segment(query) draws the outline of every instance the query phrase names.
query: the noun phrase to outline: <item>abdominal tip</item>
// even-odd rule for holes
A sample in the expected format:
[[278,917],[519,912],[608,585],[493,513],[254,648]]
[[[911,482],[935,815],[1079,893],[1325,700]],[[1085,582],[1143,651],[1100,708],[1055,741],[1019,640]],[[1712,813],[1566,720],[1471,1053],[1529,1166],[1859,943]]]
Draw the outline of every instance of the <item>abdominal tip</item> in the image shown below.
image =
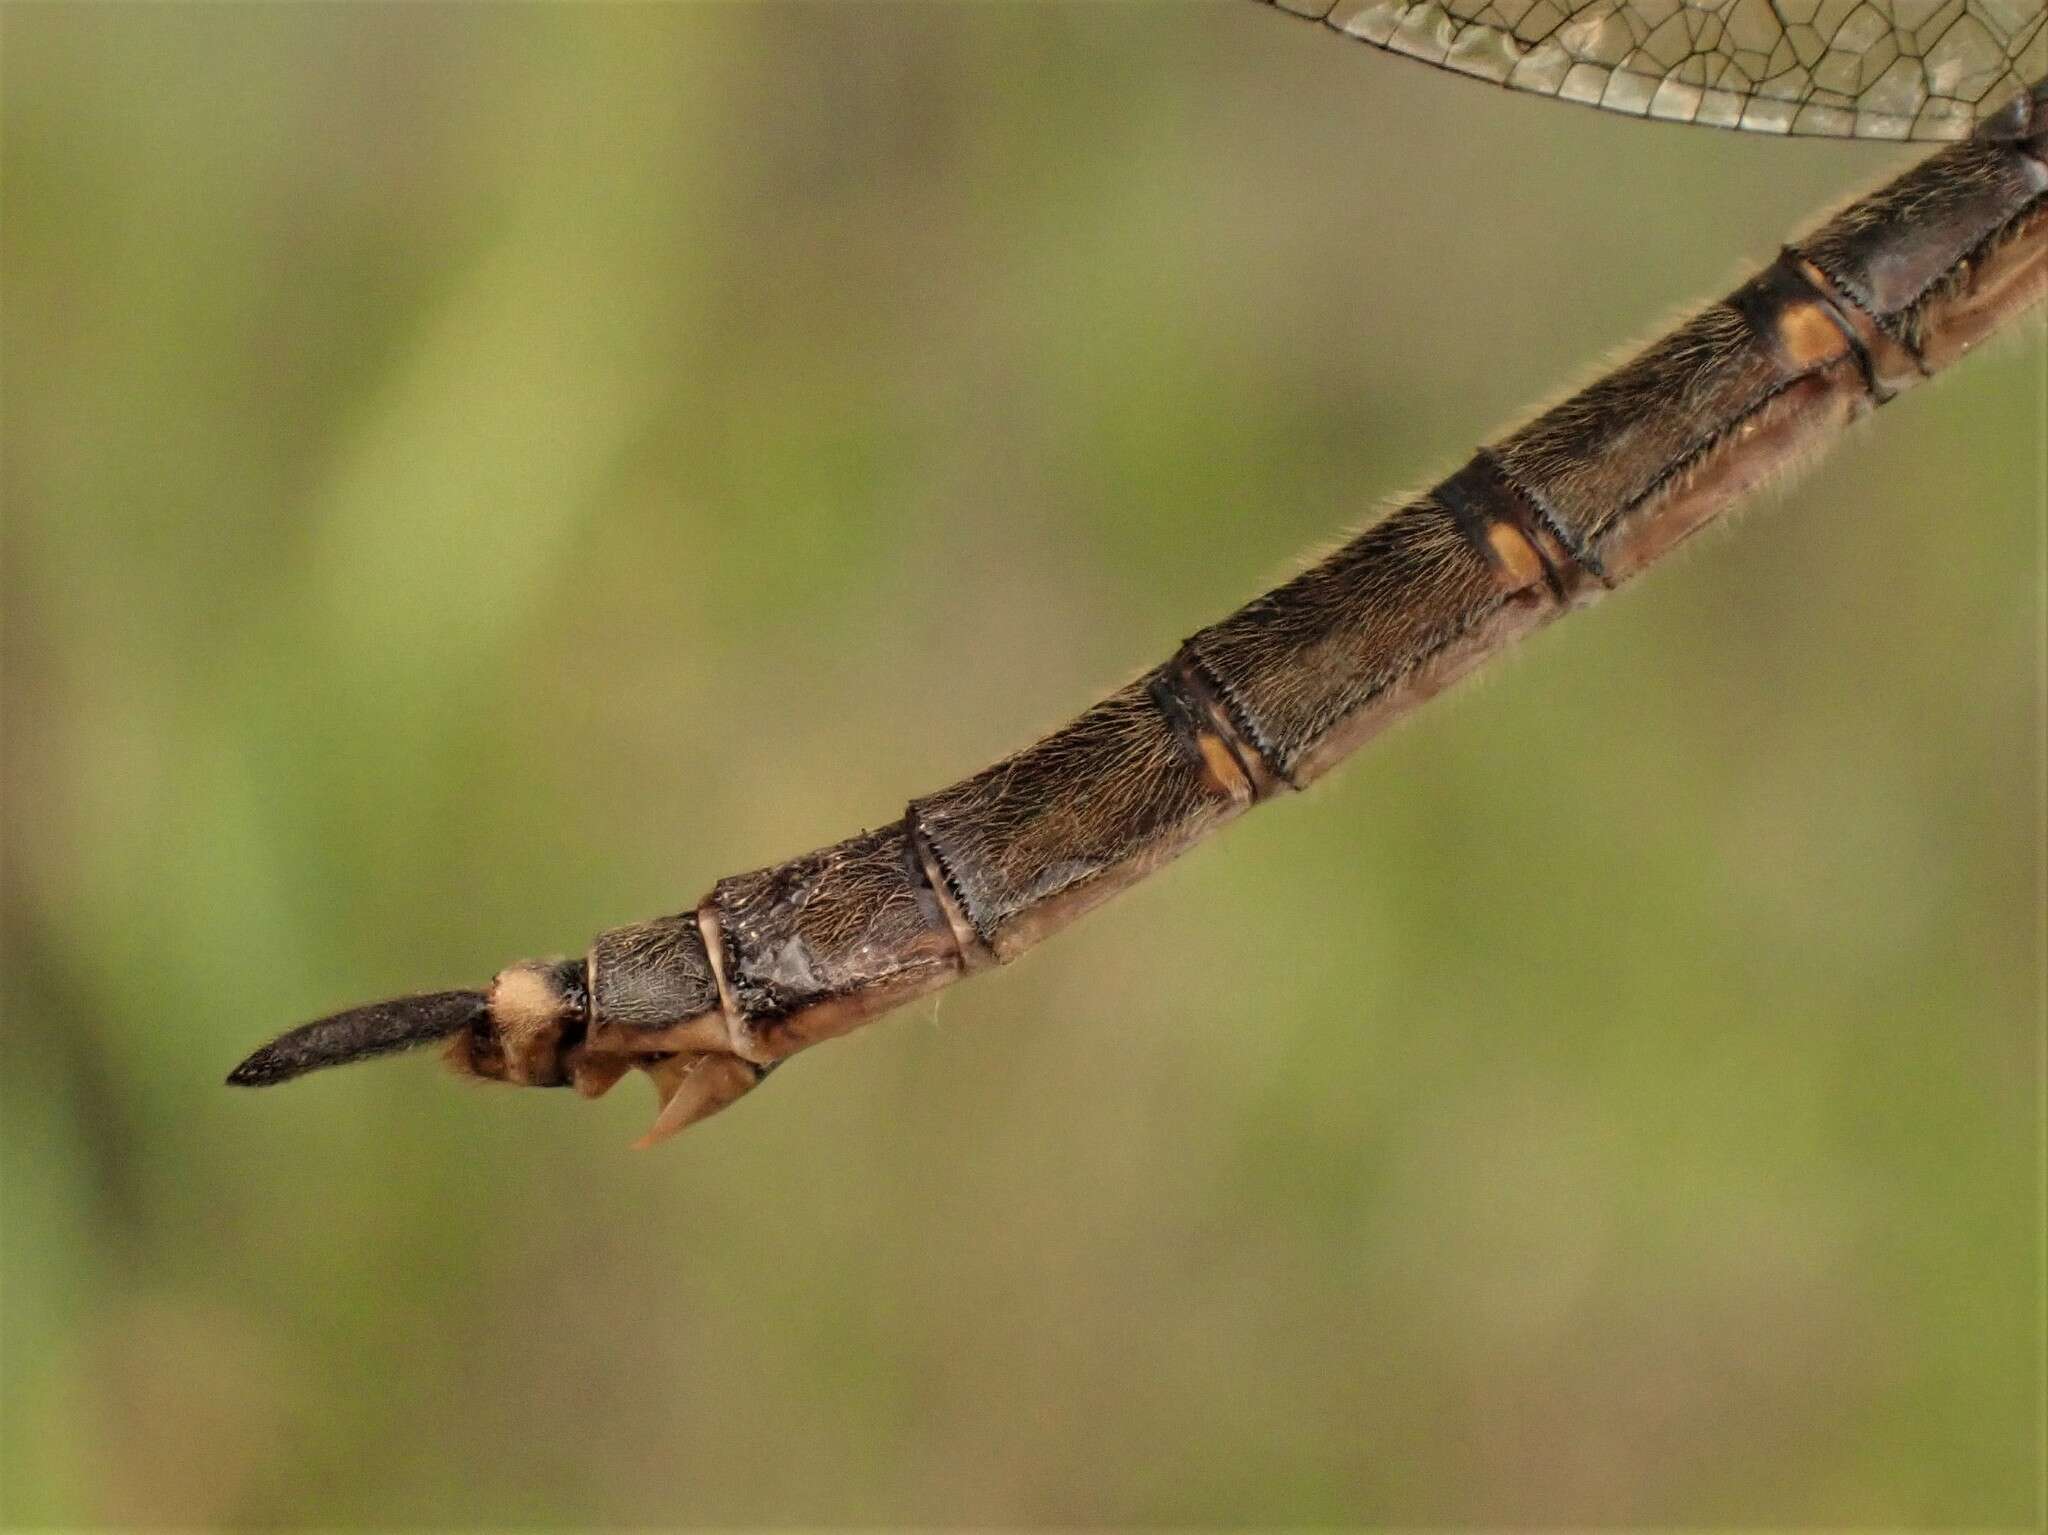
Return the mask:
[[254,1052],[237,1065],[225,1078],[225,1084],[230,1086],[251,1087],[269,1085],[289,1077],[292,1073],[280,1063],[271,1045],[265,1045]]
[[357,1008],[294,1028],[254,1051],[226,1076],[227,1086],[260,1087],[287,1081],[313,1070],[410,1048],[452,1035],[488,1013],[488,997],[481,991],[453,991],[404,997]]

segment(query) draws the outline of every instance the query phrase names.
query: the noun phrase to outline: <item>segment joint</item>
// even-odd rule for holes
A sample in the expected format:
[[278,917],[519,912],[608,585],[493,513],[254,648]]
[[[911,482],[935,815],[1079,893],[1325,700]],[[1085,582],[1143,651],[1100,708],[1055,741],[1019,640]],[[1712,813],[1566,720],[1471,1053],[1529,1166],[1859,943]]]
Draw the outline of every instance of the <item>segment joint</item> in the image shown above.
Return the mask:
[[1481,448],[1463,467],[1431,490],[1429,498],[1449,514],[1466,537],[1487,559],[1513,595],[1532,594],[1540,584],[1560,606],[1574,602],[1586,588],[1588,579],[1607,589],[1614,584],[1596,555],[1571,534],[1541,499],[1516,480],[1491,449]]
[[1293,785],[1285,774],[1275,768],[1217,679],[1202,662],[1191,638],[1155,676],[1148,692],[1179,737],[1187,742],[1202,762],[1205,779],[1213,789],[1240,804],[1256,804]]

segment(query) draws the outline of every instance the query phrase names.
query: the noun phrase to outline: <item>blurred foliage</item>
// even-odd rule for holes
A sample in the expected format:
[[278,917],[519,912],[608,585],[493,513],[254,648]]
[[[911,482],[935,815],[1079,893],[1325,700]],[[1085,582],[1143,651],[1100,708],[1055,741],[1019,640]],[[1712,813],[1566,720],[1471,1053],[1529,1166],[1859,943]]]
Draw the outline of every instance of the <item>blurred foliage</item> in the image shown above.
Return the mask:
[[454,1089],[422,1060],[358,1069],[264,1096],[223,1091],[224,1068],[276,1027],[369,996],[455,983],[692,900],[715,878],[869,826],[1056,722],[1682,305],[1723,289],[1812,211],[1903,164],[1902,152],[1645,127],[1451,81],[1243,5],[6,6],[4,28],[5,1287],[0,1509],[10,1524],[1577,1523],[2031,1524],[2039,1518],[2043,346],[2038,332],[1904,401],[1778,503],[1436,707],[1305,799],[1269,809],[1020,965],[804,1058],[740,1108],[654,1155],[629,1155],[649,1100]]

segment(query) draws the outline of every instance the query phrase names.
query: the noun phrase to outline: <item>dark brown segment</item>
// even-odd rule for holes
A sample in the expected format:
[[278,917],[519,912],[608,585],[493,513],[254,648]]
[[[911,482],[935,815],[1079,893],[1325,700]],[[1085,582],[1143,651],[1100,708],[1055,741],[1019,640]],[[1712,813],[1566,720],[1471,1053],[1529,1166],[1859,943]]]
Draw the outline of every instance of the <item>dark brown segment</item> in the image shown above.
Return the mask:
[[1910,325],[1919,340],[1921,361],[1930,374],[1948,366],[2008,326],[2014,317],[2048,298],[2048,197],[2044,197],[1972,253],[1964,270],[1938,285],[1916,305]]
[[1334,729],[1414,668],[1478,627],[1507,600],[1485,545],[1468,538],[1453,513],[1425,499],[1394,513],[1321,562],[1190,639],[1187,644],[1273,772],[1293,783],[1305,782],[1304,762]]
[[901,821],[778,865],[719,881],[710,900],[723,939],[726,976],[744,1033],[776,1056],[944,984],[961,969],[959,950]]
[[1495,450],[1508,474],[1548,508],[1575,544],[1598,556],[1601,542],[1612,526],[1708,449],[1729,428],[1758,409],[1792,377],[1775,342],[1732,308],[1719,305],[1703,312],[1645,352],[1515,432]]
[[909,815],[945,870],[962,909],[999,959],[1007,961],[1040,937],[1160,865],[1244,808],[1242,802],[1213,787],[1197,744],[1173,727],[1154,699],[1157,670],[1093,707],[1065,727],[986,771],[912,805]]
[[720,1004],[716,982],[694,911],[606,931],[594,941],[589,958],[593,1026],[612,1024],[635,1030],[661,1029],[718,1011]]
[[[2041,162],[2043,132],[2037,122],[2027,136],[2015,139],[1976,138],[1937,154],[1886,186],[1850,206],[1797,246],[1799,252],[1903,345],[1918,354],[1925,340],[1917,320],[1921,298],[1950,278],[1960,263],[2048,190],[2048,167]],[[2023,98],[2012,105],[2014,120],[2038,110]]]

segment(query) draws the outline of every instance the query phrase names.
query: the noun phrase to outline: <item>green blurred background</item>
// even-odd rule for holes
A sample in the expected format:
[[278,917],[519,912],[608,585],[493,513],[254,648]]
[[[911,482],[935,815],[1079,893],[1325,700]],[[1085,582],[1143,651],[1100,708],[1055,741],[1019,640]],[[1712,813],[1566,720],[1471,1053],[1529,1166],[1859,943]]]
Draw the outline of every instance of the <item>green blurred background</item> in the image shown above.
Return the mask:
[[2040,821],[2044,368],[2040,331],[1904,401],[1733,539],[1714,538],[1421,716],[1308,797],[1269,808],[1022,963],[803,1058],[747,1103],[656,1153],[629,1154],[653,1101],[456,1088],[422,1058],[242,1095],[219,1085],[237,1055],[284,1024],[377,994],[480,982],[502,963],[692,902],[713,880],[873,825],[1062,719],[1682,306],[1725,289],[1815,210],[1906,163],[1908,151],[1653,128],[1471,86],[1239,3],[1117,5],[7,6],[4,16],[5,835],[4,1504],[10,1524],[1593,1523],[2033,1524],[2040,1516]]

